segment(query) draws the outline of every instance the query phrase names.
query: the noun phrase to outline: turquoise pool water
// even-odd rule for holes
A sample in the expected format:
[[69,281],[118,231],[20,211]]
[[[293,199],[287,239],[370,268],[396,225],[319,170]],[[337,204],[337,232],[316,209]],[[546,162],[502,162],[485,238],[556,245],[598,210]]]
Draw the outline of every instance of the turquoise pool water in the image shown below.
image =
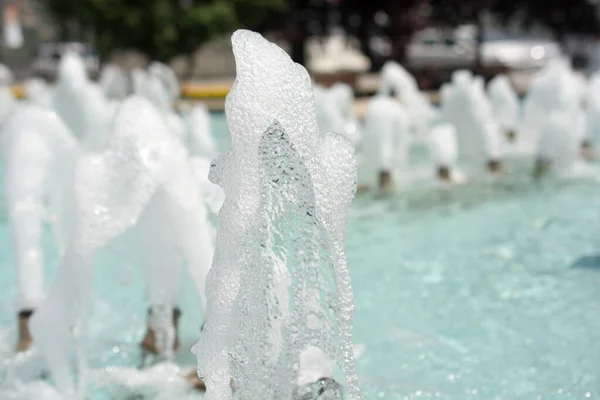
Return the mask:
[[[458,400],[583,399],[600,397],[600,184],[596,182],[549,183],[542,186],[530,184],[526,178],[512,178],[508,184],[462,188],[447,192],[416,192],[395,200],[385,200],[360,195],[353,204],[348,225],[347,252],[356,299],[355,338],[360,354],[357,366],[367,400],[433,398]],[[138,345],[145,328],[146,311],[141,270],[123,261],[118,252],[109,250],[100,255],[95,271],[94,291],[95,309],[91,319],[92,346],[89,351],[89,362],[95,371],[107,366],[136,368],[142,362]],[[10,360],[14,336],[13,275],[6,225],[0,223],[0,359]],[[190,284],[181,294],[183,317],[181,331],[183,345],[176,361],[189,366],[195,362],[188,350],[197,339],[201,314]],[[194,394],[164,391],[156,395],[146,392],[144,397],[134,391],[98,380],[91,380],[89,399],[195,398]],[[9,398],[7,386],[15,369],[6,362],[0,368],[0,398]],[[57,262],[47,234],[49,281]],[[215,132],[226,132],[222,115],[215,118]],[[221,148],[228,142],[225,134],[218,136]]]

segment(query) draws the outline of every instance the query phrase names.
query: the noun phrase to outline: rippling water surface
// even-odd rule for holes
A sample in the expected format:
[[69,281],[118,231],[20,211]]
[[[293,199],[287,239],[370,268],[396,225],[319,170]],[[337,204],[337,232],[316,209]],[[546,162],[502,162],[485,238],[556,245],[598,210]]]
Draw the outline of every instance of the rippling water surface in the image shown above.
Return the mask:
[[[348,226],[347,251],[356,299],[355,337],[360,375],[367,400],[433,398],[459,400],[470,399],[583,399],[600,397],[600,186],[597,182],[533,185],[517,172],[505,184],[465,187],[446,192],[414,191],[398,199],[386,200],[360,195],[353,204]],[[179,376],[195,362],[188,350],[198,337],[201,314],[199,304],[188,283],[180,298],[183,315],[181,326],[182,348],[176,359],[183,369],[161,363],[140,373],[137,369],[143,362],[138,346],[145,328],[146,316],[142,275],[138,266],[125,262],[119,249],[109,249],[99,256],[94,275],[95,308],[91,320],[92,344],[89,353],[91,368],[89,399],[185,399],[198,397],[186,391]],[[15,384],[15,376],[29,376],[30,382],[41,375],[35,353],[27,360],[15,360],[11,351],[14,339],[14,277],[5,222],[0,223],[0,361],[0,398],[53,398],[46,383],[39,381],[22,386]],[[50,281],[57,260],[47,233],[45,244]],[[227,144],[224,119],[217,115],[214,128],[219,133],[220,148]]]

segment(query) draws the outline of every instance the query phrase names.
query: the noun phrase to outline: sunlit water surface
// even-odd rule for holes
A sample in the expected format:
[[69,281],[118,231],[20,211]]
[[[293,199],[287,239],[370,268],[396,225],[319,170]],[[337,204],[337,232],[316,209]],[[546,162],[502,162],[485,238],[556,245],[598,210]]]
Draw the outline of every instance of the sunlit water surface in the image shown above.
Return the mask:
[[[347,252],[356,300],[355,331],[360,376],[367,400],[428,398],[451,399],[583,399],[600,397],[600,187],[597,182],[533,185],[526,176],[515,173],[503,185],[463,188],[447,192],[414,192],[401,199],[382,200],[368,195],[356,198],[348,221]],[[94,310],[91,316],[90,379],[89,399],[191,399],[199,396],[186,390],[180,377],[195,361],[189,350],[198,337],[202,318],[199,303],[188,280],[180,298],[183,318],[181,322],[182,347],[175,360],[186,367],[180,371],[166,367],[139,373],[136,369],[144,362],[138,345],[145,329],[147,307],[141,268],[125,261],[116,247],[99,255],[94,274]],[[5,221],[0,223],[0,361],[0,399],[37,398],[48,388],[43,382],[21,386],[15,377],[28,376],[31,381],[41,376],[35,354],[28,360],[16,362],[11,354],[14,341],[14,273]],[[48,232],[45,238],[49,283],[56,268],[57,258]],[[222,149],[228,142],[223,115],[217,115],[213,126]]]

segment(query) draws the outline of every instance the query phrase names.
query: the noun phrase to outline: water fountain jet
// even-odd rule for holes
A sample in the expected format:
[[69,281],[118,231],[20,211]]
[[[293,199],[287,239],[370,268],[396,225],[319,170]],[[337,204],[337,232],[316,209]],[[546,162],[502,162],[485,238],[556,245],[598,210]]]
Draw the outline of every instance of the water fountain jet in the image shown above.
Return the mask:
[[8,219],[17,269],[19,299],[17,303],[19,314],[19,334],[17,350],[21,352],[30,348],[31,338],[27,324],[31,315],[43,301],[43,264],[42,233],[44,223],[49,219],[59,252],[63,252],[70,225],[69,213],[71,204],[69,198],[72,170],[79,153],[79,145],[59,117],[54,113],[41,107],[32,105],[24,105],[15,112],[2,128],[2,149],[4,194],[6,198]]
[[[156,216],[176,230],[173,234],[179,249],[185,257],[203,306],[205,302],[204,286],[212,255],[211,233],[206,222],[206,213],[201,192],[183,144],[169,132],[158,111],[144,99],[134,97],[125,102],[118,113],[113,134],[108,139],[104,152],[83,156],[75,169],[74,188],[73,227],[50,294],[34,315],[31,326],[34,339],[46,359],[57,387],[65,396],[80,399],[85,395],[87,370],[86,365],[87,323],[91,300],[91,278],[93,255],[110,241],[135,225],[149,205],[161,205]],[[151,301],[169,304],[176,289],[176,274],[150,267],[149,271],[154,283],[162,277],[171,283],[157,289]],[[71,356],[74,356],[77,364],[75,370],[71,365]],[[76,368],[78,381],[74,382]],[[146,250],[152,253],[153,247]],[[164,337],[169,340],[168,332]]]
[[370,101],[365,114],[364,128],[365,132],[362,147],[361,162],[358,172],[358,183],[363,187],[384,192],[392,192],[396,190],[403,190],[409,185],[411,178],[409,171],[409,146],[410,142],[409,123],[409,118],[405,108],[392,97],[385,95],[377,95]]
[[362,399],[355,369],[352,344],[353,297],[344,251],[346,214],[356,188],[356,164],[353,146],[338,134],[319,134],[315,119],[315,105],[309,76],[303,67],[293,62],[285,52],[256,33],[238,30],[231,38],[237,66],[237,78],[226,99],[226,114],[232,137],[232,147],[213,161],[210,178],[224,189],[226,196],[221,212],[213,266],[208,276],[206,322],[201,337],[194,350],[198,358],[198,374],[207,384],[206,400],[228,400],[232,398],[231,379],[235,381],[238,397],[250,399],[291,399],[297,383],[301,353],[313,346],[321,349],[342,369],[347,382],[349,399]]

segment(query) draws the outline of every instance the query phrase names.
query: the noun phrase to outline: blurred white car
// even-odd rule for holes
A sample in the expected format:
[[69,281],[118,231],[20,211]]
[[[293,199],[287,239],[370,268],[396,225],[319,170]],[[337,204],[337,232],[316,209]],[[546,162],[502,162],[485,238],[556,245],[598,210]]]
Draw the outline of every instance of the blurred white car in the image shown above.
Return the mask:
[[[407,50],[408,64],[412,67],[422,67],[433,65],[448,67],[459,67],[470,66],[475,62],[477,47],[477,31],[474,26],[466,25],[450,31],[445,31],[441,29],[429,28],[415,34]],[[521,36],[512,36],[505,32],[497,30],[491,30],[484,33],[481,51],[481,60],[484,67],[505,67],[511,69],[523,69],[538,68],[561,56],[561,49],[558,43],[548,39],[539,39]]]
[[56,78],[59,63],[62,56],[67,50],[74,51],[80,54],[84,61],[89,78],[94,78],[98,76],[100,69],[100,62],[99,57],[96,51],[91,45],[77,42],[65,42],[63,43],[44,43],[39,46],[37,55],[33,62],[32,68],[33,74],[39,76],[52,80]]

